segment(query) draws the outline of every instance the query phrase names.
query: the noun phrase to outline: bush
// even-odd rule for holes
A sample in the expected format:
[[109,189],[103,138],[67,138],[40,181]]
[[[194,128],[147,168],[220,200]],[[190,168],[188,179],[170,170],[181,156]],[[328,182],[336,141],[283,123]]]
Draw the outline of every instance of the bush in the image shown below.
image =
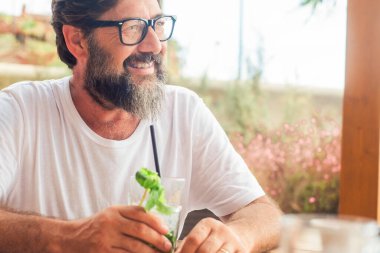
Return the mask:
[[315,117],[309,120],[303,120],[294,124],[285,124],[278,129],[265,135],[259,134],[255,136],[247,143],[245,141],[241,133],[236,133],[231,135],[232,141],[237,150],[242,156],[252,171],[261,183],[268,195],[277,201],[284,212],[302,212],[337,213],[339,194],[340,150],[340,141],[341,137],[339,124],[333,120],[328,118],[317,118]]
[[339,197],[339,183],[341,146],[341,116],[342,96],[336,94],[316,92],[312,90],[300,90],[290,86],[275,90],[263,89],[256,81],[244,83],[226,84],[211,88],[202,87],[195,91],[200,94],[216,116],[227,133],[236,149],[241,155],[268,195],[278,202],[284,212],[337,213]]

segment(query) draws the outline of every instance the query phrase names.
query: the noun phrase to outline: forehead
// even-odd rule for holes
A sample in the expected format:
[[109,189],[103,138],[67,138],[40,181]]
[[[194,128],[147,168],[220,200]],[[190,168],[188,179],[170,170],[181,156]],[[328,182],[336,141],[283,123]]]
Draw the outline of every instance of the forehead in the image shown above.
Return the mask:
[[101,16],[102,19],[117,20],[128,18],[137,17],[149,19],[153,18],[162,13],[157,0],[118,0],[118,3],[112,8],[106,12]]

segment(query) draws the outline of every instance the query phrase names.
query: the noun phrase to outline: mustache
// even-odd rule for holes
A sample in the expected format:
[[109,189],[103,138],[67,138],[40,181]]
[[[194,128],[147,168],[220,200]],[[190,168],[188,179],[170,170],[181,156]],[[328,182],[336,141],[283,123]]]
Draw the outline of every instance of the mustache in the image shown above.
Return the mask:
[[146,53],[139,53],[141,54],[137,54],[129,56],[128,58],[124,60],[123,65],[125,69],[129,64],[138,62],[141,63],[151,63],[152,61],[156,64],[161,64],[162,62],[162,57],[160,54]]

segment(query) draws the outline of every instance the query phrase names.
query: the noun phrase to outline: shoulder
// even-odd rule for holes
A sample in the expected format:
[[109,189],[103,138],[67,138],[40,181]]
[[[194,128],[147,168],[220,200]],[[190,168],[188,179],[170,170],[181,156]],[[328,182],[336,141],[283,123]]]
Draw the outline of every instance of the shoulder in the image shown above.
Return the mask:
[[193,91],[187,88],[179,86],[173,85],[166,85],[165,87],[166,101],[167,102],[169,106],[191,107],[193,108],[199,105],[199,104],[203,104],[203,100]]
[[6,101],[16,103],[20,105],[18,106],[25,107],[30,107],[37,104],[42,104],[47,101],[53,98],[54,94],[54,89],[61,85],[65,82],[66,78],[62,79],[55,80],[35,81],[25,81],[16,83],[9,86],[0,91],[0,99],[2,102]]
[[175,95],[189,97],[193,97],[199,98],[199,96],[193,91],[188,88],[181,86],[169,84],[165,85],[165,90],[167,95],[171,96]]
[[15,83],[1,90],[2,93],[5,93],[11,96],[19,97],[24,96],[35,96],[42,95],[47,93],[51,93],[53,88],[58,85],[64,83],[64,82],[66,78],[62,78],[64,79],[51,80],[37,81],[24,81]]

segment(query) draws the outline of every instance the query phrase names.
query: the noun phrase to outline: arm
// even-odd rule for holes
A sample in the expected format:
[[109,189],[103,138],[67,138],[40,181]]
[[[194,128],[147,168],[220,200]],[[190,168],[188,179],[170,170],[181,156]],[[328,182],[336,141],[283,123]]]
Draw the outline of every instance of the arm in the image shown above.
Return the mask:
[[160,250],[166,252],[171,248],[171,244],[164,236],[169,230],[163,226],[158,218],[145,212],[143,208],[131,206],[119,206],[117,207],[111,207],[88,218],[74,221],[66,221],[29,214],[18,213],[2,209],[0,209],[0,252],[27,253],[52,253],[101,252],[105,253],[112,252],[127,252],[134,253],[142,252],[153,253],[157,251],[145,244],[148,243]]
[[222,218],[226,225],[239,234],[243,242],[251,250],[248,252],[262,252],[276,247],[279,241],[280,225],[280,218],[282,213],[275,203],[272,200],[265,196],[254,201],[249,205],[230,215]]
[[205,219],[198,223],[184,240],[178,252],[185,253],[191,253],[195,252],[200,253],[220,253],[224,251],[230,253],[237,252],[241,253],[252,252],[263,252],[273,248],[278,244],[279,238],[280,225],[279,220],[281,215],[281,211],[277,207],[268,197],[264,196],[254,201],[245,207],[230,215],[221,218],[223,223],[211,218]]
[[0,209],[0,252],[12,252],[16,253],[21,252],[55,252],[54,249],[58,244],[58,240],[60,233],[60,228],[63,228],[64,222],[62,221],[52,219],[44,218],[40,216],[32,214],[23,214],[4,209]]

